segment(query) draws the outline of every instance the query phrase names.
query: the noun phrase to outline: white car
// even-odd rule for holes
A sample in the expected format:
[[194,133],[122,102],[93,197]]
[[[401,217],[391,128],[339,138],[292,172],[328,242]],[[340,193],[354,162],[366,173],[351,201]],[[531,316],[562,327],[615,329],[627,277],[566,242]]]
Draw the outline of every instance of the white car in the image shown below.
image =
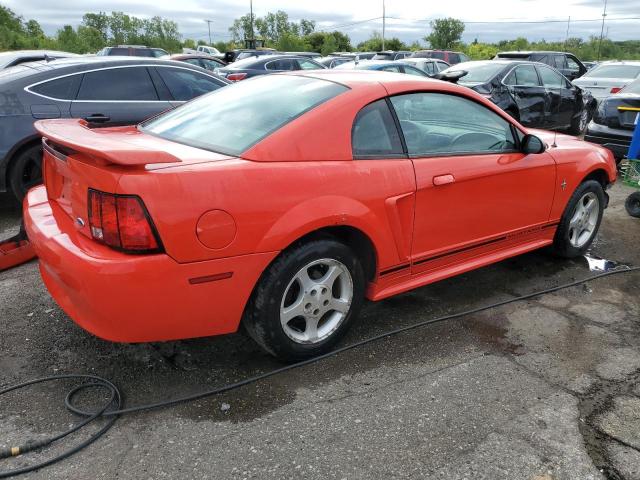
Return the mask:
[[640,77],[640,61],[610,61],[599,64],[581,77],[571,82],[575,85],[588,91],[599,101],[609,96],[618,92],[627,85]]
[[204,45],[201,45],[197,46],[197,52],[206,54],[211,55],[221,55],[221,53],[217,48],[209,46]]

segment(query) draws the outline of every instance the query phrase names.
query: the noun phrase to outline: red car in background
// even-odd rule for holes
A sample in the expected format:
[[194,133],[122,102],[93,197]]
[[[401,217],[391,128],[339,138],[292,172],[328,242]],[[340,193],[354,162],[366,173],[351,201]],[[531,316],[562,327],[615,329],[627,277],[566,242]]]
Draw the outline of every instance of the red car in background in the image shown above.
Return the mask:
[[137,126],[94,129],[78,120],[47,120],[36,123],[43,137],[45,185],[30,190],[24,204],[26,229],[39,258],[43,281],[59,305],[83,328],[105,339],[124,342],[146,342],[235,333],[241,324],[266,351],[290,361],[329,351],[352,324],[365,297],[376,301],[547,245],[564,257],[583,255],[596,235],[607,200],[605,189],[617,178],[612,153],[576,138],[527,129],[474,91],[445,82],[384,72],[329,70],[265,76],[221,89]]

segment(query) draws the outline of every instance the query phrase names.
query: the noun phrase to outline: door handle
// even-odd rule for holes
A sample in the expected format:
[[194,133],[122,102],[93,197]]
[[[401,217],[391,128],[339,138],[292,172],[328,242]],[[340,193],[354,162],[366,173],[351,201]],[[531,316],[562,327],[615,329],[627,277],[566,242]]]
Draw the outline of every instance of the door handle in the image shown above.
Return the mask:
[[86,121],[92,123],[102,123],[110,121],[110,117],[102,114],[93,114],[86,117],[85,118]]
[[454,183],[455,179],[453,175],[451,174],[447,174],[443,175],[435,176],[433,178],[433,185],[435,186],[439,186]]

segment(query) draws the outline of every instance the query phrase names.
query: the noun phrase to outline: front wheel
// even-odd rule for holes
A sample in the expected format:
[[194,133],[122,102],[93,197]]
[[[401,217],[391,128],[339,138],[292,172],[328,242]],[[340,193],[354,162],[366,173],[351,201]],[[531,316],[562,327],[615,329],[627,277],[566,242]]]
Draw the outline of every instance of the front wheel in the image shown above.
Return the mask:
[[562,216],[554,238],[553,249],[557,255],[567,258],[574,258],[585,254],[596,235],[602,219],[605,202],[605,195],[601,184],[594,180],[589,180],[582,183],[572,195]]
[[634,192],[628,196],[625,202],[625,209],[629,215],[636,218],[640,218],[640,192]]
[[571,123],[570,132],[573,135],[578,136],[582,135],[586,132],[591,116],[588,108],[584,107],[580,113],[580,115],[574,118]]
[[263,274],[247,306],[243,320],[243,325],[251,337],[267,352],[285,361],[298,361],[328,352],[343,337],[361,307],[364,298],[365,280],[363,270],[357,257],[349,247],[333,239],[322,239],[304,243],[283,252]]

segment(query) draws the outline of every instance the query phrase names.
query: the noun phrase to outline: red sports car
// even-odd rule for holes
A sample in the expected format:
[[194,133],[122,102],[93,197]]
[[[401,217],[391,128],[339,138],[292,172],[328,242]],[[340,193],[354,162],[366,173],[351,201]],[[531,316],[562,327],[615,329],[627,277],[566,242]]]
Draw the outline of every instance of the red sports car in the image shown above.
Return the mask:
[[45,186],[32,189],[25,200],[25,226],[40,259],[42,278],[54,298],[78,325],[105,339],[124,342],[156,341],[232,333],[242,325],[266,351],[289,361],[327,352],[346,332],[366,298],[375,301],[548,245],[563,257],[582,255],[595,237],[608,199],[605,190],[617,177],[611,152],[576,138],[528,129],[472,90],[444,82],[382,72],[328,70],[266,76],[226,87],[137,126],[92,129],[81,120],[49,120],[36,123],[43,137]]

